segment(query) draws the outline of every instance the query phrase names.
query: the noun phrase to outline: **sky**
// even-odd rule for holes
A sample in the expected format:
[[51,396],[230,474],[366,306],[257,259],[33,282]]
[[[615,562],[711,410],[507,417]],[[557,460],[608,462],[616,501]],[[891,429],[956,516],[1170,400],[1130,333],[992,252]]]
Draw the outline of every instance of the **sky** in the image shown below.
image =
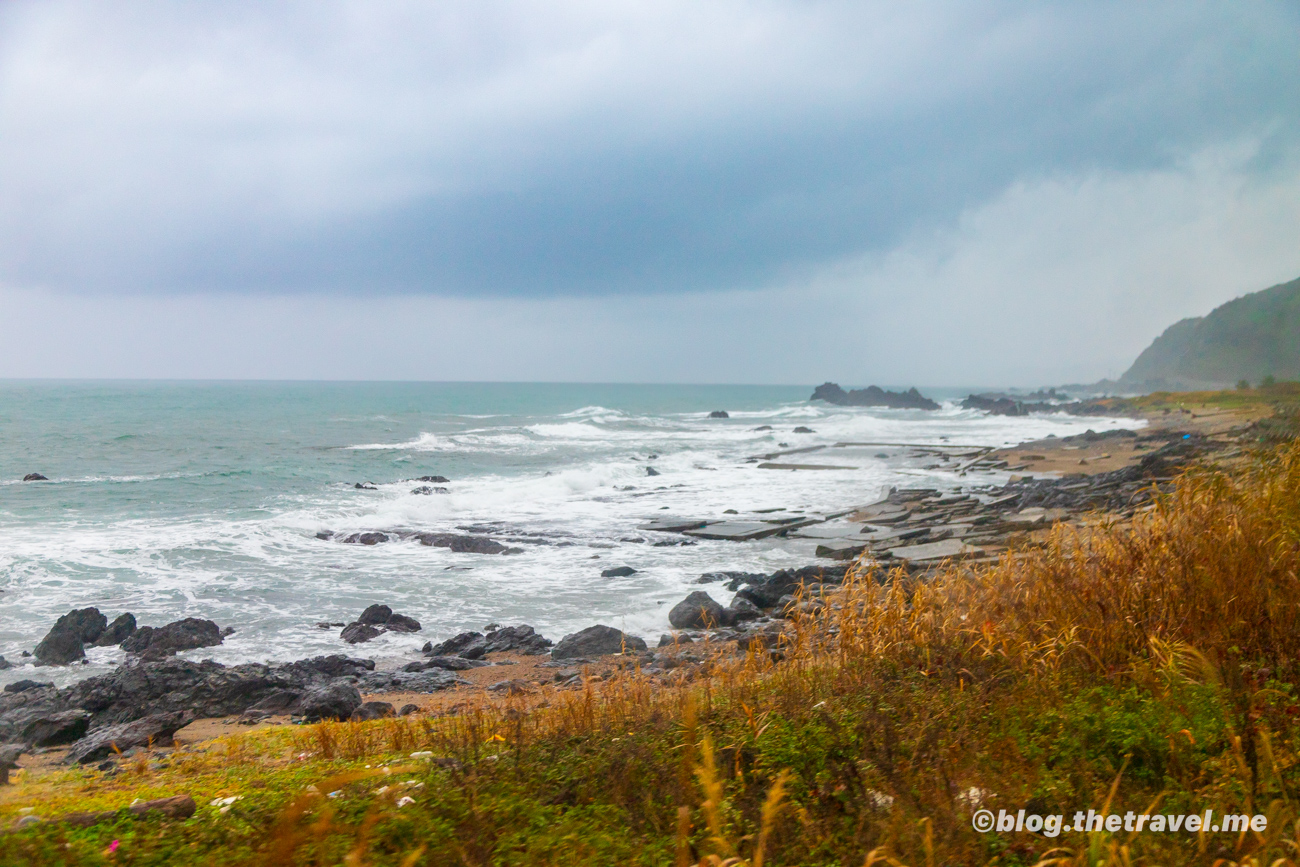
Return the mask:
[[122,3],[7,0],[0,12],[0,377],[367,379],[1034,386],[1117,377],[1166,326],[1243,294],[1300,276],[1300,3],[727,2],[585,0],[444,2]]

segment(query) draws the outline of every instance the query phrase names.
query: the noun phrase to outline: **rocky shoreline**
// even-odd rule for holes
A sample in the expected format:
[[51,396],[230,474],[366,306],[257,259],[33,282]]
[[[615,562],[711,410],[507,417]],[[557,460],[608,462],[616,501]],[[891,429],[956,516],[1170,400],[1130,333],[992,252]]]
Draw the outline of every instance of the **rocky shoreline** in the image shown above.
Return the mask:
[[[632,666],[666,681],[694,677],[709,655],[692,647],[705,640],[709,649],[763,650],[779,663],[781,639],[793,614],[818,607],[834,597],[853,562],[900,568],[919,581],[951,561],[991,562],[1014,548],[1025,548],[1054,524],[1101,510],[1119,518],[1133,515],[1188,462],[1233,448],[1231,441],[1164,426],[1137,434],[1128,430],[1030,443],[998,454],[982,450],[961,465],[961,472],[1009,468],[1014,451],[1028,461],[1033,452],[1123,446],[1131,451],[1132,463],[1114,470],[1052,478],[1015,478],[1003,486],[974,486],[958,491],[898,488],[876,503],[835,515],[773,520],[764,530],[817,541],[816,556],[831,563],[769,573],[710,572],[699,576],[700,587],[667,613],[671,628],[651,648],[645,639],[599,623],[553,642],[525,624],[462,633],[438,644],[426,643],[419,658],[393,671],[378,671],[374,660],[344,654],[326,655],[289,663],[227,665],[175,656],[178,652],[218,645],[232,631],[207,620],[189,618],[159,627],[139,626],[128,612],[111,620],[93,607],[70,612],[59,619],[33,653],[42,664],[67,665],[84,659],[84,646],[120,645],[129,657],[118,669],[62,688],[30,679],[8,684],[0,696],[0,754],[6,769],[21,766],[20,756],[54,752],[62,762],[114,773],[121,758],[137,750],[168,745],[177,732],[199,719],[226,718],[251,725],[272,718],[285,721],[362,720],[421,711],[415,702],[396,707],[384,697],[434,694],[479,686],[488,693],[510,695],[531,692],[546,683],[562,688],[580,688],[593,669]],[[341,640],[354,646],[385,631],[418,632],[420,622],[376,604],[342,627]],[[752,532],[727,531],[728,520],[662,519],[637,527],[643,533],[672,537],[760,538]],[[478,553],[505,553],[506,546],[484,535],[421,534],[471,540]],[[530,679],[509,676],[512,666],[530,658]],[[379,544],[380,540],[326,537],[352,544]],[[733,595],[724,605],[719,599],[723,587]]]

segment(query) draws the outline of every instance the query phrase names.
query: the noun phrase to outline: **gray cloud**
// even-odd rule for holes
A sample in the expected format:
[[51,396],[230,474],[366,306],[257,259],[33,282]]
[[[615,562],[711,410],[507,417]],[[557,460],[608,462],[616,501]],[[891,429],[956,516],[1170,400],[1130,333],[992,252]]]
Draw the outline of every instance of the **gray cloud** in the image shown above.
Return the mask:
[[308,3],[261,8],[215,4],[109,6],[43,1],[0,6],[0,280],[9,286],[97,293],[420,293],[471,297],[657,294],[799,285],[856,258],[888,255],[930,232],[956,230],[966,215],[1022,185],[1115,172],[1135,177],[1168,170],[1204,150],[1247,139],[1255,145],[1232,171],[1265,186],[1292,170],[1300,131],[1300,12],[1291,4],[1111,3],[876,6],[858,3],[482,3],[457,5]]

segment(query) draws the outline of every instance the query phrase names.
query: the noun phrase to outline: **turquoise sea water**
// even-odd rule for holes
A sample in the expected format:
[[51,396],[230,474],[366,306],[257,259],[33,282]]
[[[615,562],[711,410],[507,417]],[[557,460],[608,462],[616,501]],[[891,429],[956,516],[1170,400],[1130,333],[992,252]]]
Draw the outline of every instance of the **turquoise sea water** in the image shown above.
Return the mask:
[[[994,418],[946,404],[941,412],[847,409],[807,402],[809,387],[412,383],[276,383],[2,382],[0,400],[0,653],[16,663],[69,608],[95,605],[111,617],[130,610],[142,624],[158,625],[183,616],[207,617],[238,631],[222,646],[192,653],[222,661],[281,660],[349,649],[318,621],[351,621],[368,603],[383,602],[425,625],[417,636],[386,635],[358,649],[386,664],[403,661],[424,643],[491,622],[529,622],[553,639],[599,620],[653,638],[667,629],[666,612],[705,570],[765,571],[813,562],[811,541],[778,540],[749,543],[707,542],[684,548],[654,547],[662,537],[636,531],[637,523],[660,514],[721,518],[728,508],[750,517],[759,509],[830,510],[873,500],[889,485],[948,487],[971,484],[898,448],[838,449],[830,463],[853,469],[815,472],[762,471],[748,457],[778,450],[848,441],[1001,444],[1120,425],[1120,421],[1065,417]],[[495,538],[533,534],[547,542],[511,556],[460,554],[403,541],[366,548],[317,539],[317,532],[404,529],[446,531],[486,524]],[[39,673],[62,681],[101,670],[120,659],[120,650],[92,650],[92,665]],[[448,477],[447,493],[413,494],[425,474]],[[599,571],[619,564],[639,570],[629,579],[601,579]],[[0,674],[0,682],[34,673],[24,666]],[[50,482],[20,482],[31,471],[48,475]],[[714,409],[728,410],[731,419],[708,419]],[[378,490],[358,490],[356,482],[374,482]]]

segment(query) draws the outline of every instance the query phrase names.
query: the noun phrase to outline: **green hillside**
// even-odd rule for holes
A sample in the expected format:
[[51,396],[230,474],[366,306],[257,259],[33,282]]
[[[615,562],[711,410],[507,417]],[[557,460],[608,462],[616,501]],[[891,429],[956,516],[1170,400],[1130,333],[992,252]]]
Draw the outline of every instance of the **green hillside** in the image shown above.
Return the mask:
[[1118,384],[1144,388],[1199,388],[1231,385],[1242,379],[1255,383],[1270,375],[1280,380],[1300,380],[1300,278],[1268,289],[1243,296],[1220,306],[1204,317],[1184,319],[1171,326],[1144,351],[1120,380]]

